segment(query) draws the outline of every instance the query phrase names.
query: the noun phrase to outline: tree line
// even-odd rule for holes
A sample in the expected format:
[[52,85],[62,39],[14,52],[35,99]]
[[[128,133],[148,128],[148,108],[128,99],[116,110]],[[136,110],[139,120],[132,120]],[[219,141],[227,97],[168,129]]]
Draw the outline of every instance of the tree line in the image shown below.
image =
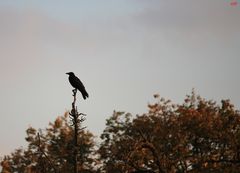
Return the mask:
[[[236,173],[240,172],[240,113],[229,100],[222,100],[220,105],[211,100],[207,100],[193,93],[186,96],[182,104],[175,104],[170,101],[163,98],[158,95],[154,95],[155,102],[148,105],[148,112],[141,115],[133,115],[129,113],[114,111],[112,115],[106,120],[106,127],[100,136],[101,140],[97,142],[94,134],[85,129],[80,131],[78,137],[78,149],[79,153],[78,158],[78,170],[82,173],[187,173],[200,173],[204,172],[221,173]],[[40,131],[30,126],[26,131],[27,148],[19,148],[10,154],[3,157],[1,163],[2,169],[1,173],[68,173],[73,172],[74,166],[74,153],[73,128],[69,122],[68,112],[62,116],[57,117],[55,121],[49,124],[47,128]]]

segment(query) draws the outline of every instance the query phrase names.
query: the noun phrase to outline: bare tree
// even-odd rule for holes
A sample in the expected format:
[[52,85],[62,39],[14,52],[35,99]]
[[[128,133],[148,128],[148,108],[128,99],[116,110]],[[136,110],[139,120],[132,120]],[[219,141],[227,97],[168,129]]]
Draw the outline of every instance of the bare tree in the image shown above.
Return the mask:
[[[79,128],[82,126],[80,125],[84,120],[85,122],[85,117],[86,115],[82,113],[78,113],[76,103],[76,99],[77,89],[74,89],[73,92],[73,96],[74,98],[72,104],[72,109],[70,113],[69,114],[72,122],[72,126],[74,126],[74,173],[78,173],[78,154],[80,154],[80,158],[82,153],[78,153],[78,137],[79,131],[80,131],[86,128],[87,127]],[[84,163],[79,163],[82,164]]]

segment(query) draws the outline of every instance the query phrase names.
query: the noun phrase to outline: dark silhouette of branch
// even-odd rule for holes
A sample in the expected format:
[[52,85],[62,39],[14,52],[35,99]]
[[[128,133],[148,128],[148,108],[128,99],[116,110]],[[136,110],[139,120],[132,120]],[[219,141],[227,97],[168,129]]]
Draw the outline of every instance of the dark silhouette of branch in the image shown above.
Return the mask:
[[145,143],[140,147],[144,148],[149,149],[151,152],[154,158],[155,162],[158,167],[159,173],[164,173],[163,169],[161,167],[159,158],[155,148],[151,143]]
[[72,108],[71,113],[69,113],[72,118],[72,124],[74,127],[74,173],[78,173],[78,158],[77,160],[78,154],[78,122],[79,124],[78,117],[77,108],[75,107],[76,99],[77,89],[73,89],[75,90],[71,90],[73,91],[73,95],[74,99],[72,103]]
[[47,160],[49,164],[53,169],[55,173],[58,173],[58,171],[53,162],[44,151],[41,146],[41,139],[39,133],[37,133],[38,141],[38,145],[37,143],[40,152],[44,155]]
[[75,90],[72,90],[74,99],[73,100],[72,105],[72,109],[70,113],[69,114],[72,121],[72,126],[74,126],[74,173],[78,173],[78,137],[79,131],[80,131],[86,128],[87,127],[84,127],[79,129],[80,125],[84,120],[85,122],[85,117],[86,115],[82,113],[78,113],[77,108],[75,105],[76,103],[76,99],[77,89],[73,89]]
[[134,150],[129,152],[127,158],[126,163],[130,166],[136,170],[132,173],[155,173],[155,172],[151,170],[147,170],[142,168],[140,168],[133,163],[130,159],[132,154],[133,154],[135,150],[139,150],[141,148],[145,148],[151,151],[152,154],[156,165],[157,165],[159,173],[165,173],[161,166],[159,157],[156,149],[153,145],[147,138],[139,128],[138,130],[137,130],[140,135],[141,139],[142,140],[137,141],[137,143],[132,137],[128,136],[129,139],[134,141],[135,142],[136,142],[134,147],[133,149]]
[[240,164],[240,160],[235,160],[231,159],[233,160],[223,159],[219,159],[221,160],[208,160],[205,162],[212,163],[229,163],[236,164]]
[[130,173],[156,173],[154,171],[148,170],[137,170],[133,172]]
[[145,137],[141,130],[138,130],[140,135],[143,139],[143,144],[140,146],[143,148],[149,149],[151,152],[154,158],[155,162],[158,167],[158,169],[159,173],[163,173],[166,172],[162,169],[159,157],[156,149],[152,143]]

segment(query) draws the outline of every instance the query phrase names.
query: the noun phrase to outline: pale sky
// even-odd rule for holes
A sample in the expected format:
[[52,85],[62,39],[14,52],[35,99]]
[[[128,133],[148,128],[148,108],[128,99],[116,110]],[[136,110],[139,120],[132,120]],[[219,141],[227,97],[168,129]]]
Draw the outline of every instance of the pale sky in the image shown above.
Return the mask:
[[240,5],[230,6],[230,0],[96,0],[50,0],[33,1],[29,0],[1,0],[0,5],[0,73],[1,84],[0,97],[0,137],[0,157],[13,151],[20,146],[26,146],[25,137],[25,131],[30,125],[36,128],[44,128],[58,116],[71,108],[72,97],[71,88],[67,78],[66,72],[73,71],[84,83],[90,97],[85,101],[78,95],[78,110],[87,114],[87,119],[84,124],[96,135],[100,134],[105,126],[105,119],[109,117],[114,110],[130,112],[134,114],[141,114],[147,111],[147,104],[153,101],[152,95],[156,93],[176,103],[182,103],[185,95],[191,93],[192,88],[195,88],[196,92],[206,99],[212,99],[220,103],[220,99],[230,99],[238,110],[240,106],[240,81],[239,77],[240,71]]

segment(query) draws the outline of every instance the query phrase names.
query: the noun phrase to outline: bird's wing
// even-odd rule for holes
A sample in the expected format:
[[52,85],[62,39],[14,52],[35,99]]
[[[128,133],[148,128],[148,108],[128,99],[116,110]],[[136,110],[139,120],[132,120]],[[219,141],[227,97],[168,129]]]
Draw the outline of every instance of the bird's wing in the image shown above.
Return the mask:
[[75,78],[74,82],[75,80],[77,87],[78,85],[78,89],[83,88],[85,88],[83,84],[79,78],[77,77],[75,77]]
[[80,80],[80,79],[75,76],[75,77],[74,81],[76,86],[75,87],[81,92],[84,99],[86,99],[86,97],[90,97],[89,96],[83,84]]

